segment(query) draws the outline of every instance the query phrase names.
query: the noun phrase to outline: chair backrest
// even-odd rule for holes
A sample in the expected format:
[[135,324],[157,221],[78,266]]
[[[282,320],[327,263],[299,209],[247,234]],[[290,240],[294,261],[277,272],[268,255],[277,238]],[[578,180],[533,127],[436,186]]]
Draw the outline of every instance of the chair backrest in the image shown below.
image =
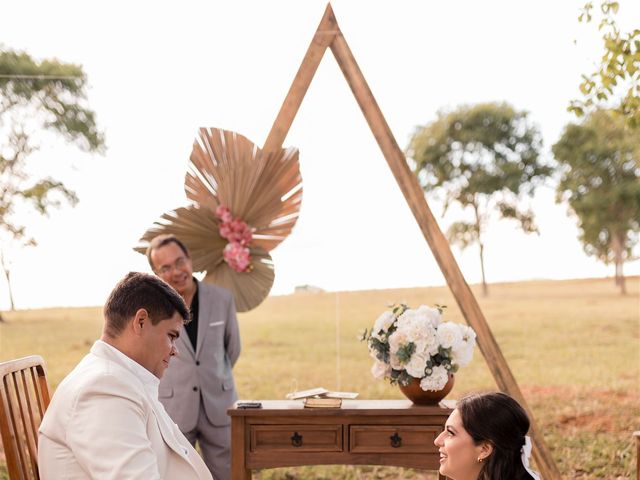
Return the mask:
[[636,443],[636,474],[637,480],[640,480],[640,431],[636,431],[632,434],[635,439]]
[[10,480],[39,480],[37,460],[38,430],[44,413],[50,402],[50,396],[43,359],[39,355],[27,357],[0,363],[0,436],[4,450]]

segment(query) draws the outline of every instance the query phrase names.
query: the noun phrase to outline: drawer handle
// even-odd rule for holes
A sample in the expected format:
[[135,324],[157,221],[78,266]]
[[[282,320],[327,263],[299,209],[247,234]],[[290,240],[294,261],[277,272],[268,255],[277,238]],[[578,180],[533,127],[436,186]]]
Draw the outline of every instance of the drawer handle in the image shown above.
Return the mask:
[[302,446],[303,441],[303,437],[297,432],[295,432],[293,436],[291,438],[291,442],[294,447],[298,447]]
[[401,447],[402,441],[401,435],[400,437],[397,432],[395,434],[390,437],[391,443],[391,447],[396,448],[397,448]]

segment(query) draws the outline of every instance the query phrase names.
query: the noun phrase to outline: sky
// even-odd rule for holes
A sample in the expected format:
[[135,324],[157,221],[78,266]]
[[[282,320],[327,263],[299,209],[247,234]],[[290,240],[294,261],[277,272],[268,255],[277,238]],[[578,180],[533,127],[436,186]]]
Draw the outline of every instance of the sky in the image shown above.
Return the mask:
[[[39,59],[52,57],[82,65],[89,81],[88,100],[106,136],[107,152],[103,155],[85,153],[53,136],[44,138],[41,150],[28,161],[32,174],[57,176],[78,194],[80,201],[76,208],[65,207],[44,218],[25,210],[19,212],[39,246],[8,252],[16,308],[101,305],[116,282],[129,270],[150,271],[145,258],[132,250],[143,233],[162,213],[187,204],[182,182],[198,127],[216,127],[237,131],[262,146],[327,5],[321,0],[228,1],[208,0],[108,2],[22,0],[4,3],[0,17],[0,43],[9,48],[23,50]],[[568,122],[576,121],[566,110],[569,100],[577,97],[581,74],[591,71],[602,51],[595,26],[578,24],[577,17],[584,0],[535,0],[373,1],[335,0],[332,5],[341,29],[400,147],[405,148],[415,128],[436,119],[436,111],[479,102],[505,101],[526,112],[544,135],[544,159]],[[301,214],[293,233],[272,254],[277,272],[272,295],[290,294],[296,285],[310,284],[332,291],[444,285],[442,275],[330,51],[327,51],[283,145],[299,147],[304,191]],[[539,188],[531,203],[541,235],[524,235],[513,222],[491,220],[485,240],[486,275],[489,282],[611,276],[614,270],[584,255],[575,221],[564,204],[557,204],[552,181]],[[468,283],[481,281],[477,247],[452,250]],[[624,29],[640,23],[640,2],[621,1],[619,20]],[[454,208],[442,216],[442,204],[426,197],[443,230],[467,214]],[[6,282],[0,278],[0,310],[9,307]],[[640,274],[640,261],[625,265],[626,274]]]

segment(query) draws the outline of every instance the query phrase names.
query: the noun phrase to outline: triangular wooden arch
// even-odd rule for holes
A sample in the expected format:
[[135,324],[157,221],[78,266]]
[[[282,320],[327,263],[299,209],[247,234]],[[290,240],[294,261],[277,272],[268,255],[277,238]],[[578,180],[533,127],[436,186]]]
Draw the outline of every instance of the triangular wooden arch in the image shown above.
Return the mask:
[[409,169],[404,155],[397,143],[337,23],[332,7],[328,4],[321,21],[263,147],[265,151],[280,149],[289,130],[326,49],[330,48],[344,75],[395,178],[398,183],[447,282],[468,324],[476,331],[478,345],[499,388],[517,399],[527,411],[531,420],[530,432],[534,445],[533,456],[543,478],[547,480],[561,479],[560,474],[540,431],[537,427],[532,414],[471,290],[465,280],[453,256],[448,243],[438,226],[416,177]]

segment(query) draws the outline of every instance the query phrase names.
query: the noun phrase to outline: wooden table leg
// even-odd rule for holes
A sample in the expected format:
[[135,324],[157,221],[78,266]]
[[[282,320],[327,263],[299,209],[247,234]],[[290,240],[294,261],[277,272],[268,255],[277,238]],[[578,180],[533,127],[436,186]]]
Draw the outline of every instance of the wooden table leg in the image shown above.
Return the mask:
[[232,416],[231,421],[231,476],[232,480],[251,480],[251,471],[246,468],[246,461],[245,440],[247,436],[245,429],[245,417]]

